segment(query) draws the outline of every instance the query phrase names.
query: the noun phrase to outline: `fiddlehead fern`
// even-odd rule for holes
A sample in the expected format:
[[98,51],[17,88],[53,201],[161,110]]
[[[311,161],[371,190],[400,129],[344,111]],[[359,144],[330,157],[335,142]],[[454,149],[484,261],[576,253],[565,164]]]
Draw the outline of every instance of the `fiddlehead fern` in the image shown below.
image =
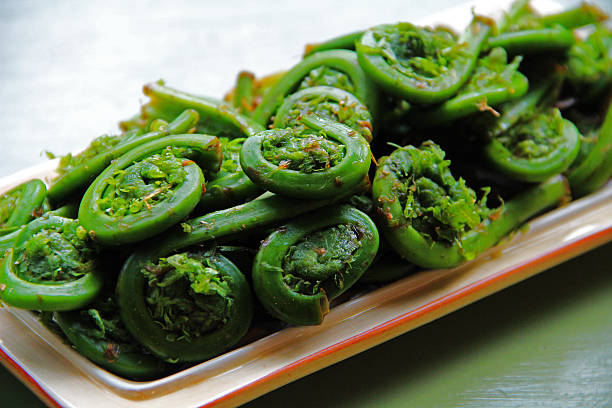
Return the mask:
[[[196,127],[198,132],[217,136],[221,141],[225,164],[218,173],[211,171],[205,174],[208,181],[206,190],[203,194],[198,209],[200,213],[230,207],[241,203],[260,193],[260,189],[248,179],[240,168],[236,148],[241,145],[243,139],[250,137],[264,128],[246,116],[241,115],[222,102],[202,97],[168,87],[161,81],[145,85],[144,92],[150,99],[142,108],[142,118],[145,123],[150,123],[155,120],[172,118],[180,109],[191,109],[199,113],[199,120]],[[266,81],[276,82],[272,76],[265,81],[259,82],[258,90],[252,90],[257,94],[270,86]]]
[[364,180],[367,175],[371,159],[368,143],[353,130],[339,123],[313,115],[304,116],[301,121],[308,127],[302,132],[291,129],[274,129],[262,132],[246,140],[241,151],[240,161],[243,169],[252,181],[267,190],[290,197],[316,199],[329,198],[353,189]]
[[283,76],[268,92],[253,113],[253,119],[262,125],[266,126],[286,96],[305,88],[316,86],[333,86],[354,94],[361,102],[365,104],[372,115],[376,117],[377,101],[377,92],[359,65],[355,52],[348,50],[330,50],[315,53],[307,57],[287,72]]
[[408,146],[399,148],[390,155],[379,160],[379,165],[373,185],[372,193],[381,215],[385,237],[400,255],[409,261],[423,267],[434,268],[452,267],[473,258],[496,243],[530,217],[563,201],[569,192],[566,182],[562,177],[554,178],[516,197],[499,208],[489,209],[486,204],[487,189],[479,199],[474,191],[467,187],[463,179],[456,179],[450,172],[450,161],[444,159],[445,153],[433,142],[426,142],[419,148]]
[[583,100],[591,100],[604,93],[612,84],[612,30],[600,24],[596,29],[586,40],[578,42],[569,49],[567,66],[568,68],[567,79],[572,89],[573,93],[579,96]]
[[568,29],[572,29],[603,21],[609,17],[603,11],[596,6],[584,2],[576,7],[565,10],[561,12],[544,15],[539,14],[530,4],[530,0],[516,0],[509,9],[498,24],[498,30],[500,33],[542,28],[558,25]]
[[612,148],[612,104],[610,104],[605,114],[602,125],[594,132],[596,141],[592,143],[588,152],[581,157],[581,161],[573,164],[571,168],[567,171],[567,177],[574,195],[580,197],[590,193],[601,187],[609,179],[612,174],[612,155],[609,153]]
[[224,101],[231,103],[234,108],[242,115],[250,117],[265,96],[280,79],[284,75],[283,71],[264,76],[260,78],[256,78],[253,73],[246,71],[242,71],[238,74],[235,87],[228,92],[224,97]]
[[92,301],[102,289],[102,276],[97,264],[98,249],[85,228],[76,220],[50,215],[33,221],[20,231],[12,244],[12,248],[8,249],[0,271],[0,298],[8,304],[17,307],[36,310],[71,310],[80,308]]
[[[7,250],[13,247],[15,240],[22,230],[26,228],[27,224],[18,227],[13,231],[9,232],[4,235],[0,236],[0,264],[4,257]],[[51,215],[67,218],[76,218],[78,209],[76,204],[69,204],[61,207],[55,210],[49,211],[42,214],[36,214],[37,216],[44,217]]]
[[[318,224],[330,212],[354,211],[327,207],[334,202],[344,202],[367,181],[368,145],[353,166],[357,172],[321,177],[333,192],[310,186],[310,179],[295,178],[291,182],[300,192],[276,188],[282,182],[251,181],[242,170],[239,154],[244,143],[271,125],[276,133],[294,127],[259,149],[273,168],[272,175],[301,170],[316,175],[336,167],[349,155],[343,141],[328,135],[339,132],[351,134],[353,139],[371,139],[372,122],[365,115],[367,105],[374,115],[377,149],[393,137],[405,141],[438,138],[463,160],[462,170],[469,168],[482,185],[485,171],[500,189],[525,189],[525,183],[472,166],[482,153],[480,146],[469,143],[475,135],[461,133],[476,121],[500,118],[484,132],[505,149],[501,160],[519,163],[522,157],[541,151],[550,157],[555,134],[570,134],[556,110],[531,103],[529,94],[521,98],[536,114],[511,116],[518,110],[518,98],[526,89],[524,78],[517,73],[518,59],[507,64],[506,52],[565,49],[570,28],[592,18],[570,13],[539,17],[531,28],[530,16],[519,22],[525,7],[513,9],[503,26],[503,32],[538,30],[540,45],[518,38],[506,43],[507,51],[489,47],[496,42],[485,40],[491,23],[478,17],[461,40],[442,28],[423,33],[390,34],[384,51],[364,47],[361,51],[396,61],[402,70],[423,75],[415,88],[423,93],[409,98],[390,85],[382,96],[389,102],[381,116],[371,82],[360,95],[359,78],[369,79],[350,49],[368,33],[353,33],[319,45],[296,69],[264,88],[251,74],[241,73],[234,93],[226,103],[172,89],[159,82],[144,87],[149,99],[138,116],[125,122],[125,134],[99,138],[84,154],[62,160],[61,179],[52,195],[54,203],[70,202],[108,165],[120,160],[139,143],[196,130],[219,137],[223,153],[223,165],[203,170],[208,185],[195,210],[178,210],[188,221],[178,215],[158,230],[140,236],[132,231],[98,240],[106,244],[127,243],[135,251],[124,266],[120,285],[122,310],[135,333],[148,333],[151,349],[166,361],[195,361],[215,355],[232,346],[248,322],[232,333],[199,343],[230,320],[235,298],[230,295],[232,278],[221,272],[215,261],[223,244],[257,240],[282,222],[288,224],[272,234],[282,241],[299,225],[317,229],[296,240],[283,256],[271,235],[260,252],[275,250],[268,261],[254,265],[266,273],[256,279],[271,295],[270,313],[293,323],[315,324],[323,319],[330,298],[350,285],[359,268],[358,251],[375,246],[362,228],[348,223]],[[562,177],[547,178],[550,173],[530,174],[521,180],[544,182],[494,209],[486,205],[487,191],[477,194],[451,174],[443,153],[426,144],[422,149],[407,147],[382,159],[374,195],[391,244],[406,257],[426,267],[449,267],[474,257],[533,214],[564,199],[567,189]],[[156,205],[177,197],[174,188],[186,182],[186,171],[194,169],[193,146],[161,148],[138,163],[131,161],[108,176],[105,192],[94,200],[123,227],[126,216],[148,218]],[[115,306],[103,300],[75,313],[56,313],[69,335],[92,334],[73,341],[84,355],[93,348],[99,362],[115,370],[132,350],[138,362],[152,356],[129,347],[130,336],[122,336]],[[610,176],[610,120],[604,120],[600,130],[567,172],[575,194],[586,194]],[[567,107],[599,110],[599,99],[610,84],[584,68],[597,65],[580,61],[570,74],[573,82],[555,105],[565,114]],[[414,268],[381,251],[379,267],[391,273],[381,276],[372,267],[369,282],[396,278]],[[0,238],[0,250],[14,260],[16,239],[29,225]],[[165,371],[144,373],[144,367],[130,367],[120,375],[138,379],[164,375]],[[350,56],[353,62],[310,65],[324,58]],[[93,239],[106,233],[87,226],[75,233]],[[527,57],[522,68],[532,78],[529,63],[542,64],[543,59]],[[57,263],[40,244],[31,243],[48,262]],[[319,87],[344,97],[312,96]],[[63,280],[67,269],[52,268],[42,268]],[[348,106],[358,106],[365,116],[347,116]],[[180,131],[173,120],[182,112],[187,114]],[[0,283],[0,292],[13,293],[17,286]],[[245,204],[236,204],[260,194],[264,187],[280,194],[265,193]],[[121,247],[115,252],[102,253],[98,258],[124,255]],[[355,77],[343,67],[352,65],[362,70]],[[563,53],[545,59],[563,63]],[[60,190],[79,178],[73,190]],[[606,51],[591,49],[583,52],[604,55]],[[216,247],[215,251],[203,252],[202,245]],[[200,173],[193,186],[203,187]],[[438,42],[445,47],[428,54]],[[87,167],[96,171],[74,176]],[[458,80],[445,82],[444,72]],[[252,257],[244,257],[242,266],[250,264]],[[565,158],[557,173],[572,160]],[[456,62],[446,58],[452,55],[461,57]],[[444,125],[456,121],[456,130]],[[350,92],[358,103],[348,102]],[[190,196],[188,209],[197,201]],[[473,69],[472,55],[479,57]],[[257,167],[251,177],[260,178]],[[259,123],[247,118],[254,113]],[[592,122],[600,128],[599,116]]]
[[484,148],[485,155],[491,164],[499,171],[506,175],[522,181],[535,182],[543,181],[552,176],[563,172],[569,168],[577,156],[580,150],[580,134],[574,124],[567,120],[562,118],[558,109],[554,108],[533,114],[528,118],[516,124],[503,133],[493,138]]
[[78,352],[109,371],[132,380],[147,380],[154,379],[168,372],[168,365],[150,353],[131,336],[120,317],[114,289],[115,280],[110,280],[101,295],[85,309],[66,312],[55,312],[52,317],[63,333]]
[[233,97],[233,107],[240,113],[247,116],[251,114],[254,109],[255,103],[255,96],[254,92],[255,84],[255,76],[251,72],[245,71],[241,71],[238,75],[235,90]]
[[137,131],[127,135],[126,139],[114,138],[111,142],[104,139],[96,139],[88,149],[76,157],[70,156],[70,160],[63,167],[60,175],[53,183],[48,192],[49,199],[56,203],[66,202],[74,194],[85,189],[111,162],[132,149],[142,144],[153,141],[170,134],[183,133],[192,128],[198,120],[197,112],[187,110],[179,112],[178,116],[174,116],[173,121],[161,129],[140,135]]
[[503,33],[489,39],[488,44],[490,48],[500,47],[505,49],[509,53],[513,55],[522,54],[555,53],[561,53],[567,50],[575,43],[575,39],[571,31],[559,25],[548,28],[537,29]]
[[524,95],[528,88],[528,79],[517,70],[522,58],[516,57],[511,63],[507,63],[507,53],[501,48],[494,48],[486,55],[478,59],[474,71],[467,82],[461,87],[456,95],[433,108],[426,110],[415,108],[409,110],[407,119],[417,127],[425,127],[442,125],[476,112],[488,112],[498,114],[493,108],[505,102],[518,99]]
[[201,169],[196,164],[213,171],[218,170],[222,159],[222,155],[219,141],[216,137],[204,135],[178,135],[167,137],[139,146],[119,158],[97,177],[85,193],[79,209],[79,219],[85,227],[95,235],[97,241],[106,245],[117,245],[139,241],[151,237],[177,223],[191,212],[200,200],[204,186],[204,178]]
[[532,87],[524,97],[504,104],[499,107],[501,113],[496,117],[488,117],[483,128],[478,130],[486,141],[483,151],[484,155],[493,168],[512,179],[528,182],[541,182],[568,169],[580,152],[581,136],[577,128],[569,121],[561,117],[559,110],[551,107],[551,103],[558,95],[563,76],[560,72],[555,71],[547,78],[533,81]]
[[352,94],[341,89],[327,86],[316,86],[299,91],[287,97],[276,113],[272,128],[305,128],[300,121],[302,117],[313,113],[320,116],[343,124],[360,133],[368,142],[372,142],[372,118],[366,107]]
[[401,23],[394,25],[381,25],[368,29],[356,45],[359,62],[370,78],[387,92],[411,102],[430,104],[441,102],[453,96],[468,79],[474,68],[478,56],[489,34],[491,22],[476,17],[460,39],[446,28],[421,28],[408,23]]
[[260,301],[273,316],[291,324],[308,325],[320,324],[329,309],[329,301],[345,291],[356,282],[370,265],[378,249],[378,231],[369,217],[360,211],[348,206],[327,207],[315,214],[304,216],[282,226],[264,241],[255,259],[253,271],[253,283],[255,292]]
[[320,43],[306,44],[304,52],[304,57],[306,57],[317,52],[338,49],[355,50],[355,43],[360,39],[364,32],[362,31],[358,31],[350,33],[341,35]]
[[171,362],[204,360],[215,356],[227,350],[243,337],[249,327],[252,316],[252,299],[249,286],[241,272],[226,258],[217,254],[194,252],[182,252],[163,258],[153,258],[143,265],[138,263],[127,262],[121,272],[117,286],[118,300],[123,320],[133,336],[160,358]]
[[260,125],[249,118],[240,114],[226,104],[216,99],[199,96],[169,87],[162,81],[157,81],[143,86],[143,92],[150,99],[142,108],[141,117],[144,123],[150,124],[152,120],[161,119],[170,121],[186,109],[192,109],[198,113],[199,119],[196,125],[196,132],[206,134],[233,139],[239,137],[247,137],[262,129]]
[[607,19],[607,15],[601,10],[594,6],[584,3],[579,6],[560,13],[546,15],[542,16],[535,12],[529,5],[529,1],[520,0],[514,3],[499,25],[499,34],[488,39],[489,48],[502,47],[512,55],[523,54],[556,53],[564,52],[576,42],[571,30],[580,27]]
[[46,197],[47,190],[45,184],[41,180],[35,179],[24,183],[23,183],[0,196],[0,236],[5,235],[17,230],[21,226],[28,223],[38,215],[41,215],[43,203]]

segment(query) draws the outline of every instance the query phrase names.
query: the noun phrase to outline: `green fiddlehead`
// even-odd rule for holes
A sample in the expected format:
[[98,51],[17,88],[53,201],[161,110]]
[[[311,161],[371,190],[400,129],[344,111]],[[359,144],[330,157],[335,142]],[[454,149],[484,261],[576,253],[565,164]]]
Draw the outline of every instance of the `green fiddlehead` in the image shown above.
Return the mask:
[[348,206],[335,206],[323,209],[315,214],[305,215],[281,226],[263,242],[254,262],[253,275],[254,290],[259,300],[272,315],[288,323],[302,325],[319,325],[329,310],[329,301],[344,292],[357,281],[369,266],[374,258],[378,249],[378,231],[369,217],[360,211]]
[[85,193],[79,209],[79,219],[85,228],[95,234],[96,240],[105,245],[118,245],[140,241],[164,231],[184,218],[193,210],[200,200],[204,186],[204,177],[198,164],[206,169],[214,171],[218,170],[222,160],[222,155],[219,140],[212,136],[194,134],[169,136],[140,146],[123,155],[97,177]]
[[112,279],[105,284],[105,288],[101,295],[85,309],[63,312],[55,312],[52,317],[63,333],[77,351],[92,361],[111,372],[130,379],[139,381],[154,379],[168,372],[168,365],[150,353],[131,336],[120,317],[116,297],[114,293],[116,280]]
[[586,40],[578,42],[569,49],[567,65],[568,69],[567,75],[567,79],[572,91],[584,100],[592,100],[606,91],[612,84],[612,30],[600,24],[596,29]]
[[8,234],[15,231],[21,226],[26,224],[42,212],[43,203],[46,197],[47,189],[43,181],[38,179],[36,179],[23,183],[18,186],[13,188],[0,196],[0,236]]
[[21,230],[8,250],[0,270],[0,299],[10,305],[21,308],[36,310],[73,310],[84,306],[93,300],[101,291],[103,279],[97,264],[98,249],[85,228],[76,220],[50,215],[34,220]]
[[467,81],[475,66],[477,58],[489,34],[491,22],[476,17],[460,39],[446,28],[417,27],[409,23],[401,23],[394,25],[381,25],[368,29],[356,45],[359,62],[370,78],[387,92],[410,102],[429,104],[441,102],[455,95],[461,86]]
[[290,94],[302,89],[315,86],[333,86],[354,94],[361,102],[365,104],[372,114],[376,117],[377,101],[377,92],[359,65],[355,52],[348,50],[331,50],[315,53],[307,57],[283,75],[279,81],[270,89],[253,113],[253,119],[265,127],[284,99]]
[[355,50],[355,43],[360,39],[364,32],[362,31],[359,31],[346,34],[335,37],[323,42],[317,43],[307,44],[305,47],[303,56],[306,57],[317,52],[330,50],[339,49]]
[[305,128],[300,119],[305,115],[314,114],[343,124],[360,133],[368,142],[372,142],[372,118],[366,107],[354,96],[350,93],[338,88],[326,86],[316,86],[299,91],[287,97],[276,113],[272,128]]
[[121,272],[117,286],[118,300],[122,318],[132,335],[158,357],[171,362],[184,362],[200,361],[213,357],[227,350],[242,338],[248,329],[252,318],[252,298],[249,286],[244,276],[227,258],[217,254],[194,252],[183,252],[161,258],[151,258],[144,264],[127,262]]
[[537,29],[503,33],[489,39],[488,43],[488,47],[492,48],[499,47],[503,48],[512,55],[525,54],[552,53],[563,53],[575,43],[575,39],[573,33],[569,30],[561,26],[554,26],[549,28]]
[[[145,85],[144,92],[150,99],[142,108],[142,119],[146,124],[154,120],[170,118],[182,109],[191,109],[197,112],[200,118],[196,126],[198,132],[217,136],[221,141],[225,163],[219,172],[207,172],[205,175],[208,181],[205,193],[201,196],[201,202],[198,206],[198,212],[206,212],[229,207],[242,203],[260,193],[260,188],[251,182],[241,170],[237,156],[236,147],[241,145],[243,139],[250,137],[264,128],[246,116],[240,114],[229,106],[219,101],[195,95],[168,87],[161,81]],[[261,80],[258,84],[257,89],[253,89],[254,95],[258,95],[263,89],[271,86]],[[247,80],[241,87],[246,88],[249,83],[256,85]],[[251,75],[244,74],[243,78],[251,78]],[[237,96],[233,93],[232,100]],[[243,88],[239,93],[244,94]],[[267,80],[274,82],[273,78]]]
[[476,66],[469,80],[461,87],[456,95],[432,109],[425,110],[416,108],[408,110],[407,119],[417,127],[423,127],[443,125],[476,112],[489,112],[496,116],[497,112],[493,108],[505,102],[521,98],[528,90],[528,79],[517,70],[522,58],[518,57],[508,64],[506,52],[501,48],[494,48],[485,56],[478,59]]
[[582,157],[580,162],[574,163],[571,168],[567,171],[567,177],[574,195],[580,197],[593,192],[602,186],[612,175],[612,156],[610,152],[612,149],[612,104],[610,104],[605,114],[602,125],[594,132],[596,141],[592,142],[591,147],[587,153]]
[[554,108],[535,113],[511,127],[503,133],[493,138],[484,148],[485,155],[490,163],[499,171],[508,176],[522,181],[533,182],[543,181],[556,174],[560,174],[569,168],[576,158],[580,150],[580,134],[574,124],[567,120],[562,118],[558,109]]
[[445,153],[433,142],[426,142],[419,148],[408,146],[396,149],[390,156],[382,158],[374,180],[372,193],[381,215],[383,231],[387,240],[402,257],[422,267],[433,268],[448,268],[472,259],[497,242],[532,216],[563,201],[569,192],[563,177],[554,178],[516,197],[498,208],[488,208],[486,204],[488,189],[479,199],[473,190],[467,187],[463,179],[456,179],[450,171],[450,161],[444,159]]
[[510,8],[504,15],[498,25],[498,31],[501,33],[548,27],[559,25],[567,29],[572,29],[581,27],[606,20],[609,16],[596,6],[583,2],[578,6],[556,13],[541,15],[534,10],[531,6],[529,0],[517,0],[512,4]]
[[558,13],[541,16],[530,7],[528,1],[519,0],[513,6],[510,11],[499,24],[499,34],[488,39],[488,48],[501,47],[505,49],[512,55],[522,54],[563,53],[576,42],[572,29],[599,22],[607,19],[607,15],[601,10],[594,6],[584,3],[577,7]]
[[64,166],[60,161],[61,172],[59,176],[53,183],[48,192],[49,199],[55,203],[61,203],[69,200],[71,196],[85,189],[111,162],[127,152],[142,144],[153,141],[170,134],[182,133],[192,128],[198,120],[197,112],[187,110],[179,112],[168,125],[160,129],[140,135],[137,131],[128,134],[125,140],[118,138],[113,138],[111,142],[104,139],[97,139],[81,154],[75,157],[71,156]]
[[[356,281],[378,284],[398,278],[418,268],[447,268],[475,258],[531,217],[568,199],[569,189],[564,177],[553,174],[565,171],[574,196],[586,195],[605,183],[612,173],[612,107],[604,117],[601,103],[610,89],[609,30],[599,27],[591,37],[582,43],[570,30],[604,19],[600,11],[588,5],[542,17],[533,12],[525,0],[514,5],[496,29],[489,18],[476,17],[460,37],[444,28],[420,28],[404,22],[347,34],[307,48],[305,59],[288,71],[258,80],[249,72],[240,72],[235,88],[223,101],[169,88],[161,80],[143,87],[148,98],[138,115],[122,123],[124,134],[97,138],[82,154],[64,156],[49,195],[52,204],[81,202],[78,220],[65,220],[56,214],[74,217],[66,207],[47,214],[47,202],[17,226],[0,226],[0,282],[0,300],[8,305],[50,311],[78,351],[112,372],[137,381],[158,378],[191,363],[211,358],[288,324],[320,324],[334,297],[338,303],[351,294],[344,292]],[[444,144],[470,182],[492,186],[504,196],[493,209],[487,202],[492,190],[485,186],[479,194],[454,175],[443,151],[432,142],[402,147],[376,163],[372,155],[392,139],[402,144],[429,138]],[[124,263],[116,287],[117,298],[102,288],[103,259],[123,260],[132,251]],[[261,305],[252,305],[250,290],[236,265],[253,271],[253,282]],[[584,143],[578,144],[580,136],[566,118],[587,116]],[[380,250],[376,228],[368,217],[376,217],[389,244]],[[370,161],[377,165],[372,201],[367,190]],[[482,138],[485,156],[500,172],[474,165],[483,155]],[[284,323],[262,313],[247,337],[252,315],[264,309]],[[6,198],[6,208],[23,208],[13,196]],[[112,276],[103,276],[107,291],[116,284]],[[519,74],[520,56],[510,61],[507,54],[526,54]],[[561,86],[563,63],[568,69],[566,86]],[[266,236],[258,253],[251,245]],[[0,204],[0,221],[10,218]],[[89,187],[83,200],[77,195]]]
[[171,121],[179,114],[186,109],[191,109],[197,112],[199,116],[199,120],[196,125],[196,133],[208,134],[220,137],[227,137],[231,139],[239,137],[247,137],[262,129],[260,125],[249,118],[240,114],[227,104],[215,99],[196,95],[169,87],[162,81],[157,81],[143,86],[143,92],[150,100],[142,106],[141,117],[144,123],[150,124],[152,120],[160,119]]
[[371,159],[368,143],[353,130],[342,124],[313,115],[304,116],[301,121],[308,127],[302,132],[291,129],[274,129],[262,132],[246,140],[242,147],[240,159],[243,170],[252,181],[267,190],[290,197],[316,199],[329,198],[349,191],[362,182],[367,175]]

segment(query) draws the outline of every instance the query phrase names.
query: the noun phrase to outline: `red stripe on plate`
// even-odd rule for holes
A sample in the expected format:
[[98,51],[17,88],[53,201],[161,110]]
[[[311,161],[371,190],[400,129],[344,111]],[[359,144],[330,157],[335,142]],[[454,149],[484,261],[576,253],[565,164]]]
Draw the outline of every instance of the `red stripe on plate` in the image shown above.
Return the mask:
[[[368,339],[372,339],[402,325],[435,311],[447,305],[457,303],[464,298],[511,276],[520,274],[526,270],[544,264],[555,259],[563,259],[563,256],[590,243],[594,243],[593,247],[597,246],[597,242],[601,240],[600,245],[612,238],[612,227],[611,227],[571,243],[514,267],[508,268],[484,278],[379,325],[316,352],[284,366],[264,376],[201,406],[201,408],[211,407],[221,403],[228,403],[237,396],[255,387],[264,385],[275,379],[280,377],[291,371],[309,364]],[[38,384],[34,378],[14,360],[0,346],[0,359],[9,370],[20,379],[40,398],[48,405],[61,408],[60,404]],[[554,260],[550,266],[555,265]]]
[[[439,309],[447,305],[455,303],[471,294],[493,285],[502,280],[558,258],[563,262],[563,256],[590,243],[595,243],[594,247],[602,244],[612,239],[612,226],[594,234],[572,242],[555,250],[549,252],[539,257],[491,275],[441,297],[422,306],[347,339],[334,344],[282,367],[264,376],[199,407],[202,408],[211,407],[221,403],[227,403],[238,395],[258,386],[261,386],[291,371],[314,362],[320,359],[368,339],[374,338],[386,332]],[[551,265],[541,270],[554,266],[554,261]]]
[[19,379],[48,406],[61,408],[61,405],[46,392],[28,372],[24,369],[6,353],[4,349],[0,346],[0,359],[8,370]]

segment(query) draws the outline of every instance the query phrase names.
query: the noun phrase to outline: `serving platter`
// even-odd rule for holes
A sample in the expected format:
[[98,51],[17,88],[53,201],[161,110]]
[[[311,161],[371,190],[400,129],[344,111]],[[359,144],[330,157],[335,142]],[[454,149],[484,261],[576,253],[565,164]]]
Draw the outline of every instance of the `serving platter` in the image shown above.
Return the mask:
[[[75,352],[59,338],[39,323],[34,314],[4,306],[0,311],[0,360],[50,406],[86,406],[149,407],[236,406],[303,376],[374,346],[451,312],[606,242],[612,240],[612,182],[598,192],[537,218],[511,238],[474,261],[454,269],[422,271],[373,291],[361,295],[334,307],[321,326],[287,328],[196,366],[156,381],[138,382],[124,380],[99,368]],[[470,19],[472,5],[480,13],[491,14],[492,8],[506,8],[509,2],[504,1],[493,5],[481,0],[433,15],[417,23],[426,24],[442,22],[458,28],[463,27]],[[0,180],[0,191],[4,191],[21,182],[34,177],[52,178],[56,163],[51,161]],[[560,9],[555,2],[539,1],[533,4],[543,12]]]

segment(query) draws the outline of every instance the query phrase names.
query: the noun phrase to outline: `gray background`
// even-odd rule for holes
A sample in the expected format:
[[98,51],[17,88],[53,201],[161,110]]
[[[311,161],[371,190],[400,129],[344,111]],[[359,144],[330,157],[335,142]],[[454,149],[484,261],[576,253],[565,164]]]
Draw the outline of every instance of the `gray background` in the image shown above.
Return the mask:
[[[84,1],[0,0],[0,140],[4,153],[0,165],[0,177],[45,160],[43,150],[60,154],[81,149],[93,138],[101,134],[117,132],[117,122],[136,113],[143,98],[141,87],[147,82],[164,79],[175,88],[218,98],[233,86],[236,74],[243,69],[262,75],[289,68],[299,60],[304,44],[325,39],[380,23],[416,20],[433,12],[463,3],[465,0],[436,0],[424,1],[388,0],[380,5],[370,0],[340,1],[278,1],[264,0],[252,3],[237,0],[213,1],[180,0],[171,2],[155,0],[129,2],[124,0]],[[597,0],[602,5],[610,0]]]
[[376,23],[415,19],[450,5],[460,4],[464,0],[435,0],[412,8],[407,1],[386,1],[384,7],[375,6],[372,1],[259,1],[255,3],[234,0],[216,1],[146,1],[130,2],[123,0],[91,1],[40,1],[0,0],[0,138],[4,153],[0,165],[0,177],[45,160],[43,150],[61,154],[85,147],[89,140],[101,134],[117,132],[117,122],[136,113],[143,98],[141,87],[148,82],[163,78],[172,87],[209,96],[220,97],[233,86],[236,75],[243,68],[262,75],[289,68],[300,58],[304,44],[367,27]]

